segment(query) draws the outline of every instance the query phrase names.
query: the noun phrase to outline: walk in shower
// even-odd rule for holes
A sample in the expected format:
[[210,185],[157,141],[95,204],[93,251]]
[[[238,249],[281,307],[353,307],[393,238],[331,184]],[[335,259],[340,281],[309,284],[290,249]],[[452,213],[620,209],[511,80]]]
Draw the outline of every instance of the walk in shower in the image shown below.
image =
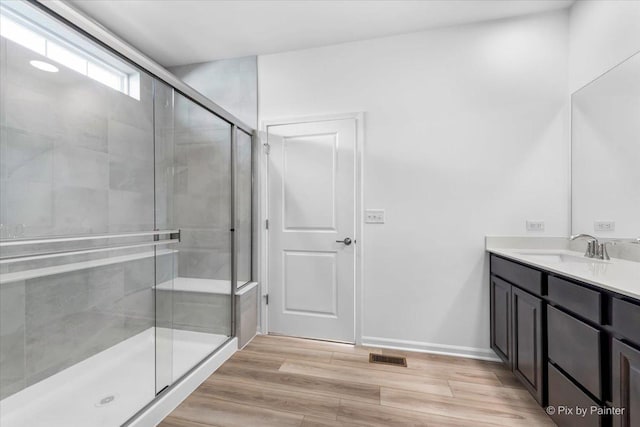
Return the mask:
[[251,280],[251,129],[207,106],[89,38],[36,5],[26,2],[0,2],[0,426],[118,426],[124,423],[233,336],[233,297],[235,290]]

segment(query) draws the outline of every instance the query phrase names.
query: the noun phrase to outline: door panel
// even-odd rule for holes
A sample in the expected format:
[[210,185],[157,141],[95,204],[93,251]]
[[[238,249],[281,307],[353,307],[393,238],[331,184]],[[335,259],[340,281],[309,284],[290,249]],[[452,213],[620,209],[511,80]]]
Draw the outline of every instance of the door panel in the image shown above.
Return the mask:
[[616,339],[614,339],[612,344],[613,350],[612,364],[613,390],[613,408],[622,408],[622,414],[614,416],[612,424],[616,427],[630,427],[640,425],[640,352]]
[[322,314],[335,317],[337,305],[337,252],[308,252],[284,251],[284,310],[288,313]]
[[542,358],[542,301],[535,297],[513,286],[512,294],[513,344],[512,362],[514,374],[518,377],[534,396],[539,403],[543,401],[542,372],[543,367]]
[[491,347],[505,363],[511,367],[511,290],[512,286],[506,282],[491,275],[491,284],[490,288],[491,300]]
[[336,214],[335,210],[336,202],[335,186],[336,180],[336,134],[304,136],[284,138],[283,145],[284,167],[283,180],[284,230],[335,230],[336,222]]
[[275,126],[269,126],[268,141],[271,147],[269,157],[269,326],[270,332],[297,336],[353,342],[355,338],[354,328],[355,244],[348,245],[338,242],[348,238],[355,240],[355,152],[356,124],[354,119],[346,119]]

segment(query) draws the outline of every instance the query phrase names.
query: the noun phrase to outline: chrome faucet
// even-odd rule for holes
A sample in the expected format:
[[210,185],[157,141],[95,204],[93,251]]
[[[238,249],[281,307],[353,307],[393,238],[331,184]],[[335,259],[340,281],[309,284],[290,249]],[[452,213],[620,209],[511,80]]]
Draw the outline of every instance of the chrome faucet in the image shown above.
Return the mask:
[[607,245],[616,245],[616,241],[599,242],[597,238],[591,235],[585,234],[578,234],[570,237],[570,240],[575,240],[581,238],[587,239],[587,248],[584,256],[590,258],[594,258],[604,260],[611,260],[607,250]]
[[[599,243],[596,237],[586,234],[580,234],[576,235],[572,235],[570,238],[572,241],[580,238],[587,239],[587,248],[584,256],[590,258],[595,258],[597,255],[597,248],[599,247]],[[606,247],[605,250],[606,252]]]
[[606,245],[616,245],[616,241],[606,241],[608,242],[604,242],[597,244],[596,253],[596,257],[603,260],[610,260],[610,257],[607,251]]

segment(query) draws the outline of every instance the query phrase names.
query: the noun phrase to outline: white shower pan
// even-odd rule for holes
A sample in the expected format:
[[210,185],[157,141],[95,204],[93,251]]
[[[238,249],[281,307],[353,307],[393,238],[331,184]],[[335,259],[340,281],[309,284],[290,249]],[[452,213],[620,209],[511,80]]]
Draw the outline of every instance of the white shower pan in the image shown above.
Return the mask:
[[[120,426],[155,398],[156,368],[156,328],[150,328],[50,377],[0,401],[0,426],[5,427],[69,427],[73,426],[110,427]],[[182,330],[158,328],[158,336],[173,337],[172,376],[174,382],[227,340],[228,336]]]

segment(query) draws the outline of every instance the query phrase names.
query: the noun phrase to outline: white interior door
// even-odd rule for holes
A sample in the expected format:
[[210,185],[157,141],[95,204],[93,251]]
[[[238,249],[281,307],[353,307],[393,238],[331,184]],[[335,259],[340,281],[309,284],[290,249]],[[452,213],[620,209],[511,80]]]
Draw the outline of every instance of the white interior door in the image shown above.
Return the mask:
[[294,336],[350,342],[355,342],[355,250],[355,175],[356,119],[344,119],[273,126],[268,126],[268,142],[270,146],[268,175],[269,183],[269,300],[268,311],[270,332]]

